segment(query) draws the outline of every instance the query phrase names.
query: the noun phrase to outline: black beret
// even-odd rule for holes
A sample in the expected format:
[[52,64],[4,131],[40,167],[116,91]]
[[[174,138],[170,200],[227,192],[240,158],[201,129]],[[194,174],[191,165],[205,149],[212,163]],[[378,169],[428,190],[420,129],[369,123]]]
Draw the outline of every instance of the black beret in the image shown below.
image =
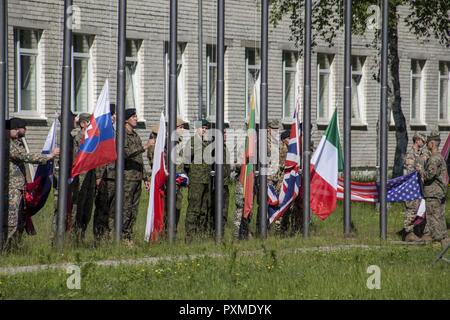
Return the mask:
[[116,112],[116,104],[112,103],[110,103],[110,111],[111,115],[114,115]]
[[26,121],[23,119],[14,117],[10,119],[11,124],[11,129],[27,128],[26,127]]
[[285,130],[281,133],[280,137],[282,141],[283,140],[290,137],[290,132],[289,130]]
[[136,115],[136,109],[132,108],[128,109],[126,109],[125,112],[125,120],[127,120],[131,117],[135,115]]
[[5,123],[5,128],[6,130],[10,130],[11,128],[11,121],[10,120],[6,120]]
[[202,127],[204,127],[211,128],[211,124],[208,120],[204,119],[202,119],[201,122]]

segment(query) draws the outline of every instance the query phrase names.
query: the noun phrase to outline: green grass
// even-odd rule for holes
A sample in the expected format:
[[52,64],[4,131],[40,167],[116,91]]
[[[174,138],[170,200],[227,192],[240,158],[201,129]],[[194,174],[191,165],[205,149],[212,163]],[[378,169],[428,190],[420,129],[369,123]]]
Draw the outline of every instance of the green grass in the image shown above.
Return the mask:
[[[352,204],[352,219],[357,229],[356,235],[348,240],[344,238],[341,206],[324,222],[313,217],[310,237],[304,240],[301,236],[280,238],[270,234],[267,240],[256,239],[238,242],[232,240],[232,212],[227,222],[224,245],[216,245],[212,239],[201,239],[189,245],[184,244],[184,218],[187,204],[185,200],[175,246],[165,242],[146,244],[143,239],[148,199],[144,192],[135,229],[136,244],[133,248],[105,244],[95,247],[92,236],[92,224],[89,229],[89,235],[84,244],[79,247],[69,242],[61,253],[50,246],[52,225],[53,203],[49,201],[43,211],[34,218],[38,235],[25,237],[21,249],[8,255],[0,257],[0,267],[67,262],[82,265],[82,290],[68,290],[66,286],[67,275],[64,270],[0,276],[0,299],[43,299],[47,298],[104,299],[124,298],[145,299],[360,299],[450,299],[450,265],[442,262],[431,268],[431,263],[440,251],[440,246],[403,246],[379,240],[379,216],[374,206],[365,204]],[[113,267],[95,266],[93,262],[106,259],[128,259],[144,257],[160,257],[173,255],[191,257],[179,262],[160,262],[155,265],[141,265]],[[402,228],[403,206],[397,203],[390,208],[388,218],[388,240],[399,240],[396,232]],[[355,249],[330,252],[293,252],[292,248],[304,248],[339,244],[367,244],[375,247],[369,249]],[[378,265],[381,269],[381,290],[370,290],[366,288],[367,268],[371,265]],[[193,254],[221,253],[222,257],[210,257],[192,258]],[[254,255],[246,256],[245,251],[257,251]],[[234,212],[233,200],[229,211]]]

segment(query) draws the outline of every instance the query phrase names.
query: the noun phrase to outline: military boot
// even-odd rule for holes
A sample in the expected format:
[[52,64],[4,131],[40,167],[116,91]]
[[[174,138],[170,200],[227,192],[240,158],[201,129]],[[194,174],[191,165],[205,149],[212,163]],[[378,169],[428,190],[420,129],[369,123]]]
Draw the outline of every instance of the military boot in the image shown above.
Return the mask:
[[426,234],[422,236],[421,239],[422,240],[428,243],[433,241],[433,239],[430,235]]
[[413,233],[415,232],[410,232],[406,235],[405,240],[407,242],[417,242],[422,240]]

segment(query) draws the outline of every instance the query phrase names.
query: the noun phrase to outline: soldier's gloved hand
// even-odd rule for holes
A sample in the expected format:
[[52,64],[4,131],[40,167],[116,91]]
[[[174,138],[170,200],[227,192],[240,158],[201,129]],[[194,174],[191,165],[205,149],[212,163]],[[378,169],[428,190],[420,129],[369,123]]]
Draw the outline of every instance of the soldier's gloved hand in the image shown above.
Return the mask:
[[237,176],[238,176],[238,173],[236,171],[232,171],[230,174],[230,178],[234,181],[235,181]]
[[56,157],[58,157],[60,154],[60,149],[59,147],[55,147],[57,148],[53,149],[52,153],[50,154],[50,158],[53,159]]

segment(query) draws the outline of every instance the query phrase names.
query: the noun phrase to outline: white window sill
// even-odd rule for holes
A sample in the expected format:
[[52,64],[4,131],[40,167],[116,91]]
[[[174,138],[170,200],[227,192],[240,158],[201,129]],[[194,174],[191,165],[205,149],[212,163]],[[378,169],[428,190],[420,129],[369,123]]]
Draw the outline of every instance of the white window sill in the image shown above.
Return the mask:
[[10,118],[16,117],[25,119],[36,120],[48,120],[48,118],[46,116],[36,112],[14,112],[10,114]]
[[427,126],[427,123],[423,122],[416,121],[412,122],[411,120],[410,125],[410,127],[422,127]]

